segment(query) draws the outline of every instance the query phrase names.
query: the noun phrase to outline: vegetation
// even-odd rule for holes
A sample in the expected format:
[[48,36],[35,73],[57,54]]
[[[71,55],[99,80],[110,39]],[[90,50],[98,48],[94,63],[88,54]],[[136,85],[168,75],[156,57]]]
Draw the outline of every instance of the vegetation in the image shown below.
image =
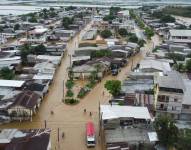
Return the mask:
[[169,59],[173,59],[175,61],[184,61],[185,60],[185,56],[181,54],[175,53],[167,53],[166,55]]
[[143,47],[146,42],[146,41],[142,39],[138,41],[138,45],[141,47]]
[[28,63],[27,57],[31,52],[31,46],[28,44],[24,44],[23,46],[22,44],[21,51],[21,60],[23,65],[27,65]]
[[67,11],[74,10],[78,8],[74,6],[69,6],[64,9]]
[[68,17],[64,17],[62,20],[62,24],[65,29],[69,29],[69,25],[73,24],[74,20],[73,16],[72,18]]
[[179,132],[179,136],[176,148],[178,150],[186,150],[190,149],[191,145],[191,129],[183,129],[185,130],[180,130]]
[[40,44],[32,48],[32,53],[36,55],[40,55],[45,53],[46,51],[46,47],[42,44]]
[[167,14],[163,11],[156,11],[154,12],[153,12],[152,16],[157,18],[160,19],[160,22],[165,23],[174,23],[176,21],[174,17],[168,14]]
[[107,30],[103,30],[101,33],[101,36],[104,38],[108,38],[112,36],[112,32],[111,31],[106,29]]
[[80,91],[77,96],[78,98],[82,98],[86,96],[87,94],[88,92],[89,94],[90,89],[90,87],[89,89],[86,85],[85,87],[80,89]]
[[157,132],[160,143],[166,147],[170,148],[175,146],[176,141],[177,143],[178,137],[178,129],[175,125],[174,121],[168,116],[167,116],[163,115],[165,116],[160,116],[156,119],[154,123],[156,131]]
[[148,39],[151,39],[152,36],[154,36],[154,32],[153,29],[152,29],[148,27],[145,28],[145,33]]
[[176,71],[183,72],[186,70],[186,66],[184,64],[180,63],[176,64],[175,63],[174,67]]
[[104,86],[109,92],[111,94],[113,95],[111,96],[118,96],[120,94],[121,88],[121,81],[117,80],[110,80],[106,81],[106,82]]
[[106,56],[108,57],[112,55],[111,51],[109,50],[101,50],[97,51],[92,51],[91,54],[91,58],[100,58]]
[[127,29],[123,28],[120,28],[118,31],[119,35],[123,37],[126,37],[128,34]]
[[191,17],[191,7],[187,7],[175,6],[170,6],[166,7],[161,11],[165,14],[174,15],[186,17]]
[[186,61],[186,70],[189,72],[191,72],[191,59],[190,59]]
[[138,41],[138,36],[137,38],[136,34],[133,33],[129,35],[128,40],[130,42],[137,43]]
[[137,15],[135,13],[133,10],[130,10],[130,14],[131,18],[133,18],[140,28],[144,29],[145,27],[145,25],[141,18]]
[[74,95],[73,91],[70,89],[68,89],[66,95],[68,97],[73,97]]
[[115,19],[117,14],[121,9],[120,7],[112,7],[111,6],[109,15],[107,15],[102,19],[105,21],[109,21],[110,22]]
[[14,28],[15,31],[20,29],[20,24],[16,24],[15,23]]
[[5,67],[1,69],[0,72],[0,78],[7,80],[9,80],[14,79],[15,75],[14,71],[8,68],[9,67]]
[[80,102],[76,99],[72,98],[67,98],[66,100],[65,98],[65,103],[68,104],[73,105],[78,103]]
[[72,80],[67,80],[66,84],[65,85],[67,89],[72,89],[74,85],[74,81]]

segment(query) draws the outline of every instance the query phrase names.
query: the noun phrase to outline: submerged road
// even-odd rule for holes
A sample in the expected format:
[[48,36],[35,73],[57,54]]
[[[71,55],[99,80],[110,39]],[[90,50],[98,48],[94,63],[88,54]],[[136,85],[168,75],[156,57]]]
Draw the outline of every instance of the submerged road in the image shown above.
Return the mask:
[[[63,57],[62,62],[55,75],[54,80],[49,90],[50,91],[45,97],[37,114],[33,118],[33,122],[14,122],[9,124],[1,125],[0,128],[17,128],[22,129],[41,128],[45,128],[45,119],[47,124],[47,128],[51,128],[52,130],[51,136],[52,146],[52,150],[87,150],[85,136],[85,123],[90,120],[94,122],[96,126],[97,142],[96,147],[91,150],[101,150],[102,145],[101,144],[100,139],[98,135],[98,122],[99,118],[98,111],[99,104],[106,104],[110,98],[110,96],[106,91],[103,97],[104,86],[105,80],[113,79],[124,80],[131,71],[131,65],[136,66],[136,64],[140,62],[144,57],[147,51],[151,50],[153,46],[153,42],[148,42],[139,54],[129,59],[129,64],[124,68],[123,68],[117,77],[110,76],[106,77],[98,84],[96,86],[85,98],[81,100],[79,104],[73,106],[67,105],[62,102],[63,94],[63,80],[67,80],[67,69],[70,64],[70,56],[68,55],[73,53],[71,50],[77,47],[80,40],[85,30],[89,29],[89,26],[79,34],[68,43],[68,53]],[[156,45],[160,43],[159,37],[156,34],[153,39],[155,44]],[[61,138],[61,134],[62,132],[66,133],[64,139]],[[58,140],[58,129],[59,127],[60,137],[58,142]],[[87,113],[85,115],[83,111],[85,109],[87,109]],[[90,110],[93,114],[90,118],[89,113]],[[52,116],[50,113],[51,110],[55,112]]]

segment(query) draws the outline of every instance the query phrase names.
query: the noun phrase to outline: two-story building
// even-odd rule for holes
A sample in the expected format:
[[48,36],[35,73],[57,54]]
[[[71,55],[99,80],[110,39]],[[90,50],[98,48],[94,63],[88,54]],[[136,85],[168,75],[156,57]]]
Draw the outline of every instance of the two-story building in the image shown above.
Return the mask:
[[178,72],[172,71],[171,72],[167,72],[167,75],[163,76],[157,76],[155,80],[155,84],[156,88],[155,93],[155,103],[156,115],[167,114],[171,115],[174,119],[179,119],[179,115],[181,114],[183,99],[184,101],[184,94],[186,90],[184,84],[183,80],[181,76]]

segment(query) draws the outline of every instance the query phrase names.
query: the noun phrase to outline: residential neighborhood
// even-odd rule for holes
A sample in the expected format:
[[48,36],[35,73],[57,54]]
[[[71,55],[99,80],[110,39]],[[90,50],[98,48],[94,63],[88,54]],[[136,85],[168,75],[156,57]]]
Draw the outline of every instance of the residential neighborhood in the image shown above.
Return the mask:
[[122,7],[84,7],[66,6],[45,8],[35,12],[22,15],[10,15],[0,16],[0,92],[0,150],[33,150],[85,150],[90,148],[98,150],[189,150],[190,146],[191,124],[191,73],[191,23],[182,21],[173,11],[177,7],[169,6],[144,6],[134,9],[129,9]]

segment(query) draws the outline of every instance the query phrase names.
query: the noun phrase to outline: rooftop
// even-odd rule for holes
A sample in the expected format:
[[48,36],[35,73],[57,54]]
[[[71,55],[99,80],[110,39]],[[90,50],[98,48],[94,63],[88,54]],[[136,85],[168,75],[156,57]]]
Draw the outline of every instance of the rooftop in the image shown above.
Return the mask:
[[171,36],[191,36],[191,30],[171,30],[169,31]]
[[101,105],[101,111],[103,114],[102,119],[105,120],[111,119],[126,118],[144,119],[149,119],[150,121],[151,117],[147,108],[147,107],[128,106],[124,106],[112,105],[114,106],[108,105]]
[[167,75],[165,76],[160,76],[156,79],[156,83],[160,84],[159,85],[159,87],[169,88],[174,89],[180,89],[184,91],[185,90],[185,86],[184,84],[181,76],[180,73],[179,73],[175,71],[170,71],[172,72],[167,72]]
[[0,87],[10,87],[17,88],[22,87],[25,82],[26,81],[12,80],[0,80]]

